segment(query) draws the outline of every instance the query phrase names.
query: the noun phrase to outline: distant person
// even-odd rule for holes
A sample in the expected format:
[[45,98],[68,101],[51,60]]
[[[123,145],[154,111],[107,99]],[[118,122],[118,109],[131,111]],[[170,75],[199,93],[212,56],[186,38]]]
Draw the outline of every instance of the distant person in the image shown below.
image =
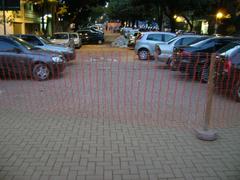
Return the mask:
[[108,24],[106,24],[106,31],[108,31]]
[[37,28],[35,30],[35,35],[40,35],[40,34]]

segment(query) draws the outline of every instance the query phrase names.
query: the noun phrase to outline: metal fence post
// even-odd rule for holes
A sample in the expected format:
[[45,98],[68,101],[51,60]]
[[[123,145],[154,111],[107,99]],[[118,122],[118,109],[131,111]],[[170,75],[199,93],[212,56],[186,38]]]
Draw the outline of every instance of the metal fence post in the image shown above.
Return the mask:
[[212,105],[214,89],[214,78],[216,58],[216,54],[215,53],[211,55],[210,64],[210,69],[208,81],[207,88],[207,97],[205,113],[205,120],[203,129],[199,130],[201,129],[196,130],[196,134],[199,139],[202,140],[209,141],[213,141],[217,139],[217,135],[216,131],[209,129],[209,128],[211,121]]

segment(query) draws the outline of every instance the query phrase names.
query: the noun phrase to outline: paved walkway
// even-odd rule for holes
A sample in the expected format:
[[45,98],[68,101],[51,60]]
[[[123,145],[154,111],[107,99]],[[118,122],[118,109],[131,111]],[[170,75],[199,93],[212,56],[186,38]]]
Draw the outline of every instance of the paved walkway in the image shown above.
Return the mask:
[[160,180],[165,179],[174,180],[186,179],[193,180],[240,180],[240,127],[236,127],[227,129],[218,129],[219,139],[214,142],[204,142],[196,139],[191,130],[162,129],[161,127],[154,126],[127,124],[98,119],[83,119],[75,117],[53,116],[45,114],[34,114],[0,109],[0,180],[26,180],[30,179],[35,180],[99,180],[103,179],[108,180]]

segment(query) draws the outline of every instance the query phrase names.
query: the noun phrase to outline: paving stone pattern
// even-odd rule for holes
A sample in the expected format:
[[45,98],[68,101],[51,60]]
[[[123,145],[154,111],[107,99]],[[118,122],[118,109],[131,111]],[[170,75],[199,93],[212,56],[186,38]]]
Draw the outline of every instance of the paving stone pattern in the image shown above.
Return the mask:
[[174,180],[240,180],[240,126],[227,129],[217,129],[220,138],[214,142],[204,142],[197,139],[191,130],[161,128],[156,126],[138,125],[117,122],[104,119],[96,119],[72,117],[68,116],[31,113],[1,108],[0,113],[0,180],[102,180],[161,180],[165,179]]

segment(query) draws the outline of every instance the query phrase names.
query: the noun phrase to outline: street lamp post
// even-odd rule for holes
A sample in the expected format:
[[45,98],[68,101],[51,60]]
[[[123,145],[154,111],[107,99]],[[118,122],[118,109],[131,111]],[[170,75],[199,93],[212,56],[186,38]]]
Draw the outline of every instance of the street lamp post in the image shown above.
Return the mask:
[[5,0],[2,0],[2,4],[0,5],[2,5],[3,17],[3,23],[4,31],[4,35],[6,35],[6,19],[5,6]]
[[221,21],[221,20],[224,16],[224,14],[223,13],[219,11],[216,15],[215,26],[215,33],[216,35],[218,30],[219,24]]

